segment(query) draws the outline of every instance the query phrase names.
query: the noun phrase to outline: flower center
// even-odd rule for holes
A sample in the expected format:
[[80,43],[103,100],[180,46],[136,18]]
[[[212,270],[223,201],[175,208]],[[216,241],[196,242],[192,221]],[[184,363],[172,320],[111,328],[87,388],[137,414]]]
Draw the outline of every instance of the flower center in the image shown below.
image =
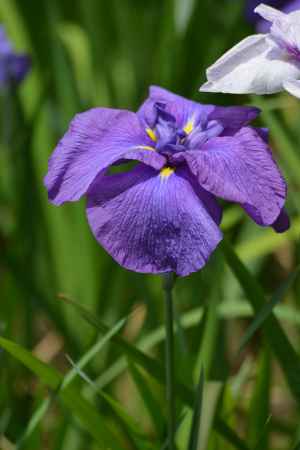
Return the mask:
[[156,110],[156,119],[153,128],[147,127],[146,131],[148,135],[155,144],[155,150],[166,156],[171,156],[175,153],[182,152],[189,150],[199,150],[203,144],[210,139],[219,135],[223,132],[224,128],[221,123],[215,120],[204,120],[200,117],[193,116],[180,126],[179,127],[174,116],[165,110],[165,104],[161,103],[157,103],[153,106]]

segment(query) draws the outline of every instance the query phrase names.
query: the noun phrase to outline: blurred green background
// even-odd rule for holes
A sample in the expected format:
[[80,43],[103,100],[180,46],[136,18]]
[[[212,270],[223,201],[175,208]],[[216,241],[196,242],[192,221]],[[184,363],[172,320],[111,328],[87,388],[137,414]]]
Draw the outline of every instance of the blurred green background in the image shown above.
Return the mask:
[[[300,285],[298,281],[300,214],[299,198],[300,152],[299,101],[285,94],[261,98],[199,94],[198,89],[205,77],[205,69],[228,48],[252,31],[244,17],[244,2],[240,0],[85,0],[0,0],[0,20],[17,49],[32,54],[33,69],[16,94],[5,92],[1,95],[0,199],[0,333],[2,337],[0,357],[0,449],[53,450],[166,449],[166,412],[163,370],[163,308],[160,277],[132,273],[120,268],[93,239],[85,218],[84,201],[57,208],[49,204],[43,182],[49,156],[74,114],[94,106],[107,106],[136,110],[146,96],[149,84],[157,84],[204,103],[257,105],[263,110],[259,125],[270,128],[273,151],[289,183],[288,210],[292,219],[291,231],[281,235],[254,225],[238,206],[226,205],[222,227],[228,243],[217,250],[204,270],[177,282],[175,293],[177,330],[176,339],[176,372],[182,383],[178,391],[177,449],[206,450],[295,450],[300,439],[300,362],[298,354],[300,347]],[[199,394],[193,393],[202,366],[205,373],[201,417],[195,418],[199,433],[195,447],[188,447],[194,402],[200,406]],[[72,299],[89,311],[91,315],[64,302],[63,298]]]

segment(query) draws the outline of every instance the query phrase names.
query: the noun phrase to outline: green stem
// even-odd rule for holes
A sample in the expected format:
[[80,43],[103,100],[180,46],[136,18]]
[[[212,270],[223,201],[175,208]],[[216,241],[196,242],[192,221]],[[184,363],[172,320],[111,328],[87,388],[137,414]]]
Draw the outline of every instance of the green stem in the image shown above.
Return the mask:
[[169,444],[168,446],[169,450],[175,450],[175,439],[176,417],[175,381],[174,378],[174,330],[173,307],[172,291],[175,281],[175,277],[173,273],[168,273],[163,275],[163,287],[165,294],[165,313],[166,335],[165,360],[166,360],[166,383],[167,397],[168,419],[168,440]]

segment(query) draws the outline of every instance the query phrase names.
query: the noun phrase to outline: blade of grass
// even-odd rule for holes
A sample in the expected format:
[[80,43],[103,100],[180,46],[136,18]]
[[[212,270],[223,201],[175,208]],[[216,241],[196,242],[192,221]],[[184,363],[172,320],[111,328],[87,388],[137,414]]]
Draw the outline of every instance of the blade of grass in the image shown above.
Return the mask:
[[201,424],[202,402],[203,398],[204,380],[204,371],[202,367],[200,373],[200,374],[195,401],[191,430],[189,439],[188,450],[197,450],[199,445],[200,430]]
[[253,446],[253,450],[259,450],[263,448],[267,448],[266,440],[267,438],[267,434],[269,430],[269,425],[271,420],[271,416],[268,417],[268,418],[261,429],[263,431],[260,431],[260,437],[259,437],[255,446],[254,448]]
[[[119,336],[114,336],[112,340],[126,355],[150,374],[164,386],[164,368],[160,363],[131,345]],[[248,450],[247,445],[237,435],[221,418],[217,418],[214,423],[215,428],[220,433],[239,450]],[[108,328],[107,326],[103,324],[92,314],[81,305],[75,302],[64,295],[60,295],[60,298],[67,303],[73,306],[78,311],[82,318],[102,332],[107,332]],[[177,393],[186,404],[193,405],[194,401],[194,391],[185,385],[186,384],[176,382]]]
[[251,324],[246,331],[240,342],[239,351],[238,349],[237,356],[243,351],[259,328],[261,327],[273,311],[274,307],[281,301],[283,300],[287,292],[295,281],[299,274],[299,266],[293,273],[289,275],[288,279],[280,286],[273,296],[270,302],[265,303],[258,313],[254,318]]
[[109,407],[114,417],[121,427],[125,433],[127,438],[131,445],[134,449],[138,450],[137,441],[145,441],[147,438],[145,434],[140,430],[140,426],[123,408],[117,401],[108,394],[98,388],[88,376],[87,374],[80,369],[70,359],[71,365],[72,363],[74,369],[77,373],[85,382],[91,386],[95,393],[97,393],[106,403]]
[[[268,448],[268,429],[266,425],[269,421],[270,388],[272,384],[271,359],[269,346],[265,346],[262,351],[258,363],[257,372],[257,376],[251,400],[249,411],[249,422],[248,441],[251,448],[259,450],[259,448]],[[256,407],[259,403],[259,408]]]
[[[273,313],[270,313],[263,326],[263,331],[268,342],[280,365],[292,393],[300,405],[300,386],[299,382],[300,376],[300,361],[299,357]],[[251,274],[236,254],[230,245],[224,240],[222,243],[222,248],[228,264],[241,286],[254,311],[258,313],[265,304],[265,298],[264,293],[260,285]]]
[[146,377],[142,374],[141,370],[129,361],[128,364],[129,371],[143,401],[148,413],[151,420],[157,432],[158,436],[162,436],[166,427],[166,420],[162,412],[161,413],[161,408],[150,388],[149,383],[147,383]]
[[[35,412],[32,416],[25,430],[19,439],[16,445],[16,450],[20,449],[26,441],[31,435],[45,415],[56,396],[62,391],[69,386],[74,379],[77,375],[77,370],[73,367],[64,377],[60,385],[55,394],[41,402]],[[113,327],[86,352],[77,363],[76,367],[83,369],[100,351],[103,347],[113,336],[119,332],[126,322],[127,317],[122,319]]]
[[[98,445],[99,449],[106,450],[111,447],[117,450],[122,450],[122,446],[118,439],[108,425],[105,420],[88,401],[83,398],[78,391],[70,386],[62,391],[59,397],[63,405],[75,415],[79,420],[83,428],[94,438]],[[17,344],[0,336],[0,346],[15,358],[22,363],[40,379],[45,384],[53,390],[57,390],[62,382],[64,377],[58,371],[42,362],[25,349]]]

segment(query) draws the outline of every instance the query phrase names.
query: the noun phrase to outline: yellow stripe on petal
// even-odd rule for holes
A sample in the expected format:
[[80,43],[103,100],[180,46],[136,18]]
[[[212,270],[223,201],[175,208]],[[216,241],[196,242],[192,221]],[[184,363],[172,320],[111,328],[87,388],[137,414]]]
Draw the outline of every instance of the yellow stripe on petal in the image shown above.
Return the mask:
[[189,120],[186,124],[183,129],[186,134],[189,134],[193,131],[194,127],[194,122],[193,120]]
[[167,167],[163,168],[160,172],[161,179],[162,178],[167,178],[174,173],[175,169],[174,169],[170,167]]
[[150,128],[146,128],[146,132],[151,139],[155,142],[157,142],[157,138],[155,133],[154,130],[153,130]]
[[155,148],[154,147],[141,145],[142,146],[137,147],[145,150],[154,151],[155,151]]

